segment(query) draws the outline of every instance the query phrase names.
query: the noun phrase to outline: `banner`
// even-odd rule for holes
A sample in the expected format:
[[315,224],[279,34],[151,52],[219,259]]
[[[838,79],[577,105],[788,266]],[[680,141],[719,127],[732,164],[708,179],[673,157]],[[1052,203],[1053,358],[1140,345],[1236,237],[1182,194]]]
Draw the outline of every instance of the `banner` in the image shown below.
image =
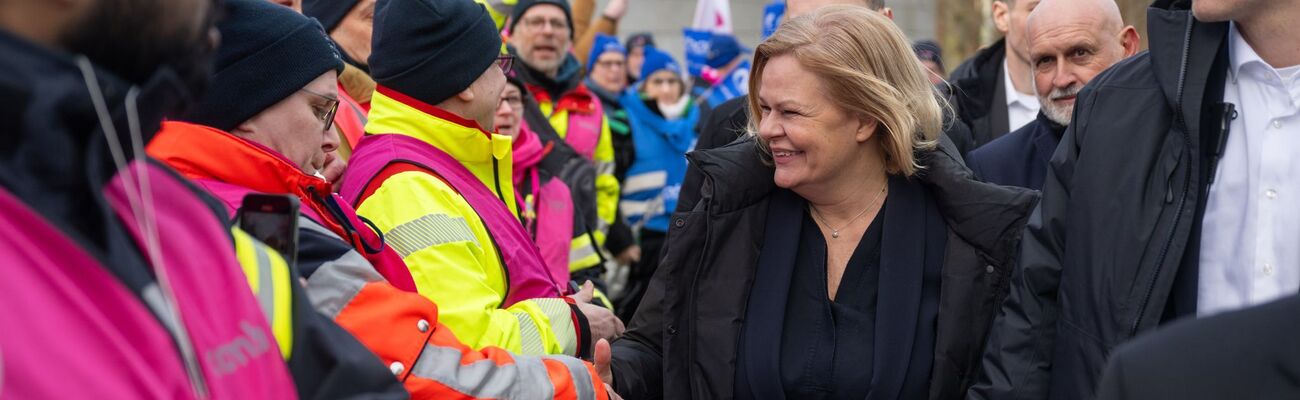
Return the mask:
[[783,19],[785,11],[786,5],[783,0],[774,0],[764,8],[762,24],[762,32],[761,37],[763,41],[772,34],[779,26]]
[[692,28],[716,32],[732,33],[732,25],[729,0],[698,0],[693,24]]
[[683,30],[684,38],[685,59],[688,71],[691,76],[696,77],[701,76],[707,62],[710,43],[712,36],[712,31],[701,29],[687,28]]

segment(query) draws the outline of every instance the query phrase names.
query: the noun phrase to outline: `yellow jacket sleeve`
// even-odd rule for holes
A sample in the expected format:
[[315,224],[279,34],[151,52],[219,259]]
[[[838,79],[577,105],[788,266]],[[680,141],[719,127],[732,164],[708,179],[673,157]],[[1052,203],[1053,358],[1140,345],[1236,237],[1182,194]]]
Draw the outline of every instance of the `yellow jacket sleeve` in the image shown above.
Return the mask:
[[376,192],[358,207],[358,213],[370,219],[385,235],[387,243],[402,256],[410,271],[418,292],[438,305],[440,312],[439,320],[453,331],[467,345],[475,349],[493,346],[523,354],[576,354],[579,349],[572,308],[562,299],[536,299],[517,303],[507,308],[502,307],[509,287],[509,281],[493,243],[482,221],[464,199],[439,178],[422,172],[403,172],[388,178]]
[[604,242],[603,238],[616,217],[617,205],[620,195],[620,186],[615,174],[614,152],[609,124],[607,117],[602,117],[601,130],[597,145],[593,155],[594,161],[597,168],[596,186],[597,198],[597,215],[600,221],[598,245],[603,246]]

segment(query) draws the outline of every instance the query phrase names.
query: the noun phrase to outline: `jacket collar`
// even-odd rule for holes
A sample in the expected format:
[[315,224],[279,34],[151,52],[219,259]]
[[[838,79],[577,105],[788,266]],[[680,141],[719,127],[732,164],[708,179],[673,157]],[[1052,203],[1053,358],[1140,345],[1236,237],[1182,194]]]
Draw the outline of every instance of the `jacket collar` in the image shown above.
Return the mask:
[[[1037,192],[1026,189],[1000,186],[977,181],[966,167],[949,139],[941,135],[939,148],[920,155],[918,160],[925,169],[916,178],[927,186],[948,226],[955,234],[981,251],[995,262],[1009,264],[1015,260],[1017,245],[1021,232],[1038,197]],[[710,199],[709,214],[727,213],[751,206],[765,199],[776,187],[773,181],[774,168],[763,161],[753,139],[734,142],[722,147],[689,153],[688,158],[706,177],[700,196]]]
[[[206,181],[214,181],[235,186],[255,192],[277,194],[290,194],[298,197],[304,210],[309,209],[319,222],[342,237],[346,237],[340,221],[327,217],[333,215],[324,203],[331,194],[331,185],[323,179],[303,172],[281,154],[260,144],[243,139],[212,127],[176,121],[164,122],[162,129],[147,148],[149,154],[170,166],[186,178],[198,181],[201,186]],[[228,204],[233,208],[238,208],[239,204]]]
[[369,134],[398,133],[414,137],[430,144],[464,163],[480,163],[491,162],[494,158],[509,163],[513,146],[510,137],[486,132],[474,121],[466,119],[383,86],[378,86],[374,95],[366,129]]
[[978,51],[974,57],[965,65],[959,67],[951,78],[951,88],[964,105],[962,109],[962,114],[982,115],[988,112],[994,104],[985,100],[991,98],[1001,85],[1003,78],[1003,66],[1005,62],[1006,50],[1005,39],[1001,39],[991,45]]
[[149,154],[166,163],[186,177],[192,179],[209,179],[237,185],[259,192],[294,194],[303,199],[309,199],[309,189],[323,195],[330,193],[330,184],[323,179],[305,173],[282,155],[274,150],[211,127],[178,121],[168,121],[148,148]]
[[1228,22],[1206,23],[1197,21],[1190,10],[1191,0],[1158,0],[1149,8],[1147,13],[1151,60],[1156,78],[1170,107],[1182,114],[1189,130],[1199,132],[1201,108],[1208,85],[1217,85],[1223,82],[1209,83],[1211,71],[1217,62],[1226,61],[1226,42],[1229,26]]

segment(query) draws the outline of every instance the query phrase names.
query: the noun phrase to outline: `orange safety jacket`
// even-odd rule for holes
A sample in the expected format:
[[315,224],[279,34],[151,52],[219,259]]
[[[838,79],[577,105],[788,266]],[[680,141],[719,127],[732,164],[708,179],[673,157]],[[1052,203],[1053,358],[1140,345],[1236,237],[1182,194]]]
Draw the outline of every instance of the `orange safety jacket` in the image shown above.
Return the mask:
[[[347,244],[357,248],[319,266],[308,278],[308,292],[315,309],[331,318],[353,335],[385,363],[414,398],[510,398],[607,399],[604,385],[590,364],[568,356],[517,356],[498,348],[490,347],[476,351],[466,346],[438,321],[438,309],[434,303],[411,289],[403,290],[389,283],[362,254],[367,251],[360,239]],[[297,195],[302,202],[305,215],[326,208],[319,204],[321,197],[310,194],[319,179],[306,174],[273,150],[210,127],[180,122],[166,122],[148,148],[149,154],[169,164],[203,188],[223,190],[232,185],[248,188],[249,194],[257,191]],[[335,234],[346,221],[333,220],[323,212],[310,218],[300,218],[301,229],[330,235],[342,242],[348,242]],[[342,210],[355,214],[349,205],[343,204]],[[228,209],[233,213],[235,207],[227,202]]]

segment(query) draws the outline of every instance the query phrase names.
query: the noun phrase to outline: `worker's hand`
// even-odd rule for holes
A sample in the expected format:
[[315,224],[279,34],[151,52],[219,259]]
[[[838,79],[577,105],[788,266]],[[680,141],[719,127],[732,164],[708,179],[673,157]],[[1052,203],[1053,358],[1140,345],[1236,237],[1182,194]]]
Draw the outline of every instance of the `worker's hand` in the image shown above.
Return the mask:
[[335,150],[325,154],[324,167],[320,170],[320,174],[324,177],[326,181],[333,184],[341,181],[341,178],[347,165],[346,160],[339,156]]
[[628,0],[611,0],[606,6],[603,12],[605,17],[615,21],[621,20],[626,14],[628,6]]
[[598,305],[591,304],[594,294],[594,284],[590,281],[586,281],[579,292],[572,296],[578,308],[587,319],[593,345],[600,339],[612,340],[622,335],[625,329],[624,323],[608,309]]

